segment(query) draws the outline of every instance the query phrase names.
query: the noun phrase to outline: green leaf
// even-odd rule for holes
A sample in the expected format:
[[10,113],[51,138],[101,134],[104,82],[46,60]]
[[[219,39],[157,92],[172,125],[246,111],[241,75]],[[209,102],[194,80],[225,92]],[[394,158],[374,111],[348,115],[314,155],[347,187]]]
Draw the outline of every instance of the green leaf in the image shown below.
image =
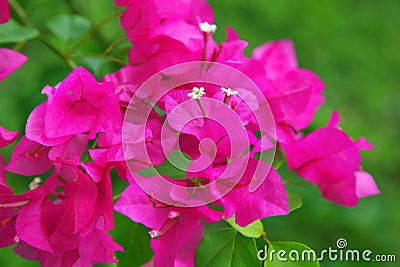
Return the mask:
[[249,267],[260,266],[260,262],[257,258],[257,249],[254,239],[245,237],[235,230],[233,229],[221,229],[216,231],[207,233],[203,238],[197,249],[195,260],[195,266],[210,267]]
[[302,200],[301,196],[294,192],[289,190],[287,190],[287,193],[289,205],[289,211],[291,212],[302,207]]
[[295,242],[273,242],[268,246],[267,258],[264,263],[264,267],[320,267],[319,263],[317,260],[317,255],[307,246],[303,244]]
[[132,267],[141,266],[151,260],[153,256],[152,250],[150,246],[150,237],[148,233],[149,229],[141,224],[133,222],[128,218],[118,213],[115,213],[115,228],[111,232],[114,240],[124,247],[124,253],[116,251],[117,257],[119,261],[117,266],[124,267]]
[[234,229],[238,231],[243,235],[247,237],[257,238],[261,237],[262,233],[264,232],[264,228],[262,222],[259,220],[257,220],[250,224],[245,227],[242,227],[236,224],[234,215],[229,219],[225,221],[230,224]]
[[11,19],[8,23],[2,24],[0,26],[0,43],[16,43],[22,41],[24,41],[36,38],[39,34],[39,32],[37,29],[30,27],[26,27],[19,24],[13,20]]
[[47,24],[48,29],[55,35],[57,36],[66,43],[69,43],[74,41],[81,37],[89,31],[92,27],[92,23],[86,18],[82,16],[78,15],[66,14],[61,15],[57,16],[50,20]]

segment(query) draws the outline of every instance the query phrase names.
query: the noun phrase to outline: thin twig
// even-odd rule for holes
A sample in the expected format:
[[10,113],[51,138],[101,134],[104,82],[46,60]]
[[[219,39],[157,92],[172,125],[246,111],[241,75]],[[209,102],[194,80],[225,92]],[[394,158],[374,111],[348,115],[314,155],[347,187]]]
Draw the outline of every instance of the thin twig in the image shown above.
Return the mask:
[[93,57],[104,58],[117,63],[120,64],[124,65],[128,64],[128,63],[124,61],[117,58],[111,57],[104,54],[88,53],[90,54],[85,54],[69,55],[70,58],[78,58],[89,57]]
[[116,12],[109,16],[105,18],[100,22],[96,25],[87,33],[76,43],[72,46],[66,51],[66,54],[68,54],[78,48],[93,36],[99,29],[100,28],[114,19],[119,17],[121,13],[122,12],[118,9]]

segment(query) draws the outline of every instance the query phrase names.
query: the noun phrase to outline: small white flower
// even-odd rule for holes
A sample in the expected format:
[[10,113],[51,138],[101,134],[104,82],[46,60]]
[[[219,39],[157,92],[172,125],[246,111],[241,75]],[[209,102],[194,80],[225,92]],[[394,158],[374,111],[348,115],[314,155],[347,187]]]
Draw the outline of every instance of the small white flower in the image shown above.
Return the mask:
[[204,87],[199,87],[201,88],[195,87],[193,87],[192,92],[187,94],[189,98],[194,99],[200,99],[203,95],[207,94],[204,91]]
[[34,179],[29,185],[30,190],[32,190],[37,189],[40,185],[40,184],[42,181],[40,177],[35,177]]
[[228,96],[235,96],[235,98],[237,94],[238,96],[238,91],[233,91],[232,89],[228,88],[221,87],[221,91],[223,92]]
[[203,22],[199,24],[200,30],[205,33],[210,34],[211,32],[211,34],[215,33],[216,29],[217,31],[217,26],[214,24],[210,24],[207,22]]
[[156,230],[152,229],[154,230],[150,230],[149,233],[150,237],[153,239],[154,239],[160,236],[161,235],[160,231]]
[[174,219],[180,216],[180,213],[175,211],[170,211],[168,217],[170,219]]

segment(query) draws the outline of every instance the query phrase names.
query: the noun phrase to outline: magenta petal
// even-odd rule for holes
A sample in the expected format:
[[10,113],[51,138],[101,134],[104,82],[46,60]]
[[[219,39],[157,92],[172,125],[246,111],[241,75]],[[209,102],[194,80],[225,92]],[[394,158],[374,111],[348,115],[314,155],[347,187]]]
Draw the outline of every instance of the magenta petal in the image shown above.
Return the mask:
[[323,197],[334,203],[345,206],[351,207],[357,205],[358,201],[358,197],[356,193],[356,182],[354,176],[350,176],[342,180],[342,182],[335,184],[323,184],[319,185]]
[[113,205],[114,207],[113,198],[112,185],[111,178],[109,174],[109,170],[105,169],[102,179],[97,183],[98,192],[98,196],[96,200],[96,204],[95,209],[97,214],[96,217],[104,217],[104,224],[105,230],[110,230],[114,228],[114,218]]
[[25,242],[21,240],[18,243],[18,244],[13,250],[14,253],[20,256],[25,259],[35,261],[35,260],[39,260],[39,250],[31,246]]
[[338,126],[340,122],[340,118],[339,113],[335,110],[334,110],[331,115],[331,117],[327,125],[327,127],[331,127],[335,128],[338,127]]
[[19,132],[17,131],[10,131],[1,126],[0,127],[0,148],[8,145],[15,141],[18,137],[19,136]]
[[47,102],[44,102],[35,108],[30,115],[27,121],[26,128],[26,136],[29,140],[37,142],[43,145],[51,146],[57,145],[63,143],[69,139],[71,135],[58,138],[50,138],[46,137],[45,126],[45,116],[47,108]]
[[175,219],[176,223],[168,230],[156,240],[151,240],[151,245],[155,253],[153,261],[155,266],[194,266],[194,258],[197,246],[203,235],[203,226],[199,219],[193,211],[183,211],[180,217]]
[[33,195],[29,203],[21,208],[18,215],[16,223],[16,230],[19,238],[34,247],[38,249],[44,250],[49,252],[53,252],[52,246],[49,241],[45,228],[42,222],[42,207],[44,202],[47,198],[47,194],[43,188],[39,188]]
[[55,88],[47,87],[42,91],[48,95],[47,108],[45,118],[45,133],[48,138],[58,138],[68,136],[74,134],[81,134],[89,132],[88,139],[95,139],[96,133],[115,130],[121,126],[122,120],[119,106],[118,97],[115,93],[115,88],[113,83],[98,83],[93,75],[81,66],[74,70],[58,85]]
[[[0,48],[0,82],[6,77],[20,67],[26,62],[27,58],[26,56],[20,53],[13,50],[4,48]],[[3,10],[2,9],[1,5],[4,0],[0,0],[0,10]],[[2,11],[0,11],[0,18],[1,20],[1,15]]]
[[318,129],[312,132],[302,139],[292,144],[288,145],[283,145],[284,150],[287,157],[289,168],[299,168],[308,162],[327,157],[331,156],[353,147],[353,142],[348,135],[344,132],[338,129],[330,127]]
[[380,192],[373,178],[369,173],[362,171],[357,171],[356,174],[356,184],[357,196],[360,198],[367,197],[373,195],[380,194]]
[[322,93],[323,89],[325,88],[325,84],[321,81],[317,75],[307,70],[302,69],[303,76],[308,80],[311,87],[311,95],[306,107],[304,111],[292,122],[292,126],[299,130],[306,128],[311,122],[317,109],[322,105],[325,100],[325,98]]
[[357,140],[356,140],[355,144],[355,148],[358,150],[374,150],[374,146],[366,139],[363,137],[362,137]]
[[77,265],[77,261],[79,261],[79,255],[77,249],[73,250],[53,254],[43,251],[39,251],[39,257],[40,263],[42,267],[55,267],[53,266],[67,267],[71,266],[76,267],[89,267],[93,264],[89,263],[85,264],[87,265]]
[[348,177],[352,177],[355,171],[361,163],[361,158],[357,150],[353,149],[347,149],[335,155],[320,159],[316,159],[311,163],[305,165],[298,170],[298,174],[306,179],[312,183],[323,184],[334,184],[338,183],[342,181]]
[[275,120],[279,121],[283,121],[290,124],[296,121],[297,117],[305,111],[312,95],[312,85],[302,70],[291,70],[291,71],[284,73],[280,79],[275,82],[275,87],[269,90],[267,97],[268,102],[274,115]]
[[[1,226],[0,229],[0,248],[6,247],[14,244],[15,242],[16,233],[15,228],[15,220],[11,221],[6,224]],[[6,209],[2,208],[1,210],[0,208],[0,221],[3,221],[14,217],[17,216],[18,211],[17,211],[10,209]]]
[[170,208],[156,208],[151,204],[148,196],[139,186],[135,184],[130,184],[123,192],[114,207],[115,210],[123,214],[131,219],[136,222],[140,222],[150,228],[156,229],[160,229],[163,225],[166,217],[168,219],[168,215],[171,210]]
[[230,26],[228,24],[226,27],[226,42],[235,41],[239,39],[237,32]]
[[87,235],[83,238],[81,243],[79,247],[79,253],[81,257],[90,259],[90,261],[95,262],[102,262],[113,263],[117,262],[114,256],[114,251],[118,250],[123,252],[123,248],[115,242],[112,239],[111,235],[107,233],[104,229],[103,221],[100,218],[96,227]]
[[24,135],[19,143],[15,147],[12,153],[10,161],[5,169],[10,172],[16,173],[21,175],[30,176],[41,174],[51,169],[52,164],[48,157],[50,147],[44,146],[36,142],[28,140]]
[[288,39],[273,41],[264,44],[254,49],[253,54],[253,58],[262,61],[265,65],[266,72],[269,77],[275,77],[279,75],[283,72],[289,69],[297,68],[297,61],[294,46],[292,41]]
[[94,211],[95,203],[97,196],[97,189],[95,185],[90,178],[86,175],[80,174],[76,182],[68,182],[64,188],[66,200],[65,210],[62,216],[58,218],[56,223],[58,228],[66,234],[73,234],[78,233],[84,229],[94,218]]
[[66,142],[53,147],[49,152],[49,159],[54,160],[58,158],[62,158],[66,160],[80,161],[80,158],[83,154],[87,147],[88,142],[85,136],[83,135],[74,135]]
[[[224,207],[228,214],[227,218],[232,215],[232,210],[235,210],[236,223],[241,226],[245,226],[256,220],[270,216],[281,215],[285,215],[289,213],[288,202],[285,188],[282,180],[278,173],[272,168],[271,168],[267,176],[259,188],[253,192],[249,192],[249,188],[241,186],[233,189],[221,200],[224,205]],[[267,164],[256,160],[251,160],[249,163],[248,168],[254,167],[257,163],[265,165]],[[248,173],[247,174],[251,180],[252,176]],[[245,172],[249,172],[253,172],[251,169]],[[246,173],[245,173],[242,179],[245,179]]]

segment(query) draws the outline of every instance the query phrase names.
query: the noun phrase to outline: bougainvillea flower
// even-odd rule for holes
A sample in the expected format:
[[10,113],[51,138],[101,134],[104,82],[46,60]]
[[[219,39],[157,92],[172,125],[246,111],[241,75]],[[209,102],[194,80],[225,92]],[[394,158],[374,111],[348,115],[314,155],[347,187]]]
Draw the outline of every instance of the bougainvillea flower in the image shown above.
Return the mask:
[[7,171],[15,173],[22,175],[29,176],[41,174],[46,172],[52,168],[52,164],[48,157],[48,154],[51,147],[45,146],[33,141],[28,140],[24,135],[16,146],[15,146],[13,151],[11,157],[10,161],[6,167]]
[[46,86],[43,91],[48,97],[46,112],[44,122],[46,138],[59,138],[77,134],[88,133],[88,138],[93,139],[98,132],[111,131],[120,127],[122,121],[119,108],[118,95],[115,94],[115,86],[111,83],[98,83],[95,78],[86,70],[82,67],[78,67],[59,84],[55,87]]
[[[13,50],[4,48],[0,48],[0,82],[6,77],[20,67],[26,62],[27,58],[26,56],[20,53]],[[1,19],[2,6],[1,6],[4,1],[0,0],[0,17]]]
[[358,198],[380,193],[375,183],[370,175],[362,171],[360,166],[361,160],[359,150],[366,149],[373,149],[373,146],[363,138],[353,141],[347,134],[337,127],[339,120],[338,114],[335,112],[332,116],[331,120],[327,126],[314,131],[294,143],[283,145],[289,168],[295,169],[298,174],[310,182],[318,185],[322,192],[322,196],[335,203],[348,206],[353,206],[357,204]]
[[[8,220],[12,225],[14,220],[15,229],[11,228],[7,231],[7,236],[14,236],[13,243],[19,243],[14,251],[25,258],[39,260],[43,266],[74,266],[91,266],[98,262],[116,262],[114,255],[114,250],[124,250],[119,245],[115,243],[106,231],[113,228],[113,204],[109,168],[101,168],[93,164],[83,164],[79,162],[58,158],[54,163],[55,169],[53,173],[46,181],[44,185],[32,190],[21,196],[7,196],[7,203],[0,198],[0,203],[5,203],[0,208],[0,212],[12,212],[13,220],[1,218],[3,221]],[[66,169],[67,165],[71,168]],[[4,209],[8,207],[13,209]]]
[[10,11],[9,6],[7,0],[0,0],[0,24],[7,23],[9,21],[10,17]]

